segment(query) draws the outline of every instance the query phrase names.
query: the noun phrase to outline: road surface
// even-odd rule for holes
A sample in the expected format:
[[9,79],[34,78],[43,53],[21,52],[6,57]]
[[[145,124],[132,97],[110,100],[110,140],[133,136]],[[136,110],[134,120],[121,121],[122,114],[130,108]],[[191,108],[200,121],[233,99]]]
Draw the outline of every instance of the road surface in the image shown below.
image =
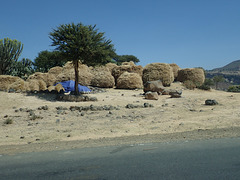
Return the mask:
[[184,179],[188,180],[207,179],[224,179],[229,180],[240,179],[240,138],[227,138],[223,139],[200,140],[163,143],[142,144],[106,147],[88,148],[47,152],[39,152],[11,155],[0,155],[0,179],[7,180],[26,179],[50,179],[55,180],[63,179],[78,180],[82,179],[95,180],[131,180],[135,180]]

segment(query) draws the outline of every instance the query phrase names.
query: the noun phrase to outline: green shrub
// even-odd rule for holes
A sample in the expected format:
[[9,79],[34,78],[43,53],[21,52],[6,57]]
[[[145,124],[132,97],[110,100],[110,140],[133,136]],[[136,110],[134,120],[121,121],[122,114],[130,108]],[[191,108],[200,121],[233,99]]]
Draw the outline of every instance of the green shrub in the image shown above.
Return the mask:
[[206,90],[210,90],[211,89],[210,86],[214,85],[214,83],[212,79],[210,79],[206,78],[204,82],[205,83],[200,86],[197,86],[198,89]]
[[211,89],[209,85],[204,84],[202,85],[197,87],[198,89],[205,90],[210,90]]
[[240,92],[240,85],[233,85],[235,86],[231,86],[228,88],[228,92]]
[[183,84],[186,88],[192,90],[196,88],[197,87],[195,83],[190,80],[186,80],[188,81],[184,81]]

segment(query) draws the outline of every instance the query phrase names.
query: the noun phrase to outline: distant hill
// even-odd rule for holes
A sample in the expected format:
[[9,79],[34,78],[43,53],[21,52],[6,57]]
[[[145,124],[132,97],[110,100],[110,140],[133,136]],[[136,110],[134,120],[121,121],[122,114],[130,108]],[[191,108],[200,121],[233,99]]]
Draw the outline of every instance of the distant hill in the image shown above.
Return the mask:
[[[240,83],[240,60],[236,60],[220,68],[216,68],[211,70],[207,70],[206,73],[206,78],[210,78],[210,79],[214,77],[215,76],[223,76],[225,78],[225,82],[223,82],[228,84],[227,86],[235,85],[239,85]],[[225,87],[221,89],[225,89],[228,87]]]
[[209,71],[212,72],[226,72],[230,73],[233,72],[240,71],[240,60],[235,60],[237,61],[234,61],[228,64],[223,67],[219,68],[216,68],[212,70]]

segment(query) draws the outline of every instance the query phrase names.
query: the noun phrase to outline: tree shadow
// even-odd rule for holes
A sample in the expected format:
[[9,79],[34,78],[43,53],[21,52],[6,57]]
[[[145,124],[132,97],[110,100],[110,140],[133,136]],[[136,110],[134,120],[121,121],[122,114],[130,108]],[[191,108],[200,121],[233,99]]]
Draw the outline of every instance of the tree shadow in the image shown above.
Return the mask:
[[55,102],[59,101],[58,98],[61,94],[64,94],[62,93],[54,92],[40,91],[38,92],[28,92],[27,91],[26,96],[33,96],[43,100],[52,101],[50,102]]

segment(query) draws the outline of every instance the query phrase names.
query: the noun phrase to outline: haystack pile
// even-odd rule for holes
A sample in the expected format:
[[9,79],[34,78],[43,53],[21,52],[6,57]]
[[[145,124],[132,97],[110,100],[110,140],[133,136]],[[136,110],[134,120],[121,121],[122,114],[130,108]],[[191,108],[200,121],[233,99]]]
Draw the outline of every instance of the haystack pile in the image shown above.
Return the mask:
[[112,75],[114,76],[115,80],[116,83],[118,79],[124,72],[135,73],[140,74],[138,75],[142,76],[143,68],[143,67],[139,65],[139,66],[136,65],[132,62],[127,62],[125,63],[124,63],[120,66],[116,66],[116,67],[112,69]]
[[169,64],[172,68],[174,76],[174,80],[177,80],[178,72],[181,68],[176,64],[174,63],[170,64]]
[[29,88],[28,83],[26,83],[23,79],[19,78],[20,79],[16,79],[16,81],[10,84],[7,89],[9,92],[9,90],[13,90],[17,92],[24,92],[29,91]]
[[134,73],[124,72],[124,73],[120,75],[120,76],[117,80],[116,88],[123,89],[136,89],[143,88],[142,78],[141,77],[138,73]]
[[47,72],[50,74],[52,74],[56,76],[62,73],[63,69],[63,67],[57,66],[52,68]]
[[112,63],[108,63],[104,66],[107,68],[108,68],[112,75],[112,73],[113,69],[118,66],[117,65],[117,64]]
[[29,91],[33,92],[36,91],[45,91],[47,89],[47,85],[46,85],[45,81],[44,81],[40,79],[39,80],[37,79],[32,79],[28,81],[27,81],[29,89]]
[[204,70],[200,68],[185,68],[187,69],[182,69],[178,71],[178,76],[177,80],[181,82],[190,81],[192,81],[195,85],[200,86],[204,83],[205,79],[205,77]]
[[161,80],[163,84],[163,86],[170,86],[171,84],[174,80],[174,76],[172,68],[169,64],[161,63],[153,63],[146,65],[143,70],[143,75],[142,77],[144,85],[147,81],[150,81]]
[[100,67],[96,67],[92,69],[93,78],[92,78],[91,82],[91,86],[105,88],[113,88],[115,84],[115,82],[114,78],[111,73],[107,67],[102,66]]
[[56,78],[54,74],[45,73],[37,72],[35,73],[31,75],[30,75],[26,81],[29,82],[31,80],[41,80],[45,82],[47,87],[55,84],[56,82]]
[[[75,73],[73,65],[71,62],[67,62],[64,66],[61,73],[57,75],[56,80],[56,82],[61,82],[71,80],[75,80]],[[79,70],[79,83],[82,85],[87,86],[91,85],[91,81],[93,77],[93,73],[92,75],[91,71],[88,66],[84,65],[85,64],[80,64],[79,67],[78,72]]]
[[0,78],[0,90],[6,91],[9,90],[11,84],[15,83],[15,82],[17,83],[13,86],[18,86],[22,89],[24,89],[24,82],[21,78],[13,76],[5,75],[1,75]]

